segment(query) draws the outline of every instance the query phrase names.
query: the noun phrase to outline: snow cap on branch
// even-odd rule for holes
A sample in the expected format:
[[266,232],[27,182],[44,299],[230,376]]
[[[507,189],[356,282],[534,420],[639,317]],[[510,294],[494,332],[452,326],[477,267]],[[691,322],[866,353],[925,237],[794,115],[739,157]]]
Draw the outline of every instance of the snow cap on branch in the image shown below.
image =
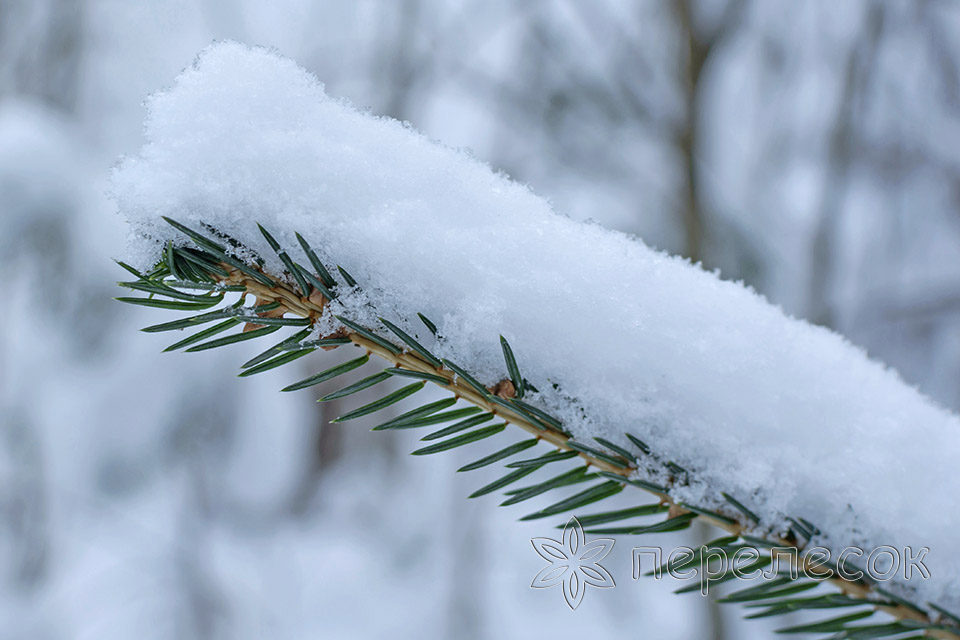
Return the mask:
[[[920,598],[948,606],[960,603],[960,556],[954,548],[960,531],[960,511],[955,507],[960,446],[960,421],[834,333],[791,318],[749,289],[650,248],[632,237],[561,216],[543,199],[463,152],[442,146],[394,120],[363,113],[330,96],[309,72],[270,51],[225,41],[207,48],[171,88],[150,98],[144,148],[119,164],[113,179],[114,198],[133,229],[129,261],[142,268],[158,260],[165,242],[184,243],[185,238],[160,220],[165,215],[198,229],[202,223],[227,233],[264,257],[269,273],[283,269],[256,226],[259,221],[294,255],[301,232],[329,265],[342,264],[362,285],[338,307],[360,320],[385,316],[489,385],[506,377],[498,335],[507,336],[525,375],[540,391],[529,400],[557,414],[577,437],[601,436],[626,447],[625,430],[637,435],[665,458],[690,470],[690,483],[677,497],[706,507],[722,504],[721,491],[734,496],[760,516],[764,526],[778,527],[786,516],[805,518],[823,531],[821,540],[837,550],[853,544],[868,551],[881,545],[930,547],[931,579],[911,581]],[[417,311],[436,321],[442,339],[436,340],[417,320]]]

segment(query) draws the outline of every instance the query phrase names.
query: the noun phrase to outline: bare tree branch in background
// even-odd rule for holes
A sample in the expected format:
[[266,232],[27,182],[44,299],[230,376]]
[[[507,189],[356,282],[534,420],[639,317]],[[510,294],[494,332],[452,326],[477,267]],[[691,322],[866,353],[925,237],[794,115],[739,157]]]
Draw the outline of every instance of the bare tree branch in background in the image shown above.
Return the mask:
[[884,7],[880,2],[870,3],[867,10],[862,31],[850,49],[845,65],[835,120],[829,135],[827,157],[824,169],[824,181],[812,246],[808,298],[808,320],[829,327],[835,326],[835,315],[830,298],[830,289],[833,282],[840,224],[852,170],[856,161],[854,150],[857,144],[857,118],[860,106],[857,100],[871,80],[884,20]]
[[681,217],[685,241],[685,255],[695,262],[703,260],[706,226],[703,196],[700,185],[697,152],[700,135],[699,127],[704,111],[708,106],[703,103],[703,81],[704,69],[712,53],[725,39],[733,36],[739,27],[745,4],[744,0],[729,0],[718,25],[712,28],[708,34],[703,34],[694,23],[694,0],[679,0],[673,4],[683,54],[682,65],[679,76],[685,99],[685,111],[680,128],[674,136],[683,162],[685,183],[681,197]]
[[307,455],[303,472],[289,499],[289,508],[292,514],[299,516],[307,514],[313,505],[313,500],[322,481],[322,477],[343,453],[344,425],[330,422],[344,411],[339,400],[334,400],[319,404],[314,423],[314,431],[311,437],[312,446]]

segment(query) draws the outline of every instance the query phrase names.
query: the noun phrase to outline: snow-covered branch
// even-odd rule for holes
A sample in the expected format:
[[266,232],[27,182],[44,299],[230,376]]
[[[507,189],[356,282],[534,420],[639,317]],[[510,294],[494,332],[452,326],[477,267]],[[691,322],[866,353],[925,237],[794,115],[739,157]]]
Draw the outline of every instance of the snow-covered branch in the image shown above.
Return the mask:
[[[293,62],[271,52],[228,42],[209,47],[170,89],[150,98],[144,149],[120,162],[113,179],[113,193],[132,230],[128,261],[143,272],[164,259],[165,248],[189,246],[190,237],[162,220],[164,215],[193,230],[217,232],[231,256],[281,280],[291,270],[258,223],[291,255],[305,237],[331,273],[339,264],[360,283],[316,308],[311,336],[331,335],[342,327],[337,315],[369,328],[385,317],[439,359],[462,364],[486,388],[506,379],[500,335],[507,339],[532,390],[524,401],[558,419],[577,441],[601,439],[622,447],[631,447],[627,432],[643,441],[665,465],[637,465],[633,477],[668,488],[672,501],[730,513],[730,495],[760,519],[748,525],[758,535],[780,539],[797,533],[790,520],[811,523],[820,531],[802,542],[832,548],[929,547],[930,579],[896,580],[894,589],[922,606],[931,601],[954,611],[960,603],[960,556],[951,548],[960,529],[960,514],[949,507],[955,483],[950,476],[960,456],[960,421],[838,335],[790,317],[751,290],[644,245],[640,240],[559,215],[544,199],[459,150],[444,147],[396,121],[372,116],[326,95],[320,82]],[[437,332],[425,331],[419,313],[436,323]]]

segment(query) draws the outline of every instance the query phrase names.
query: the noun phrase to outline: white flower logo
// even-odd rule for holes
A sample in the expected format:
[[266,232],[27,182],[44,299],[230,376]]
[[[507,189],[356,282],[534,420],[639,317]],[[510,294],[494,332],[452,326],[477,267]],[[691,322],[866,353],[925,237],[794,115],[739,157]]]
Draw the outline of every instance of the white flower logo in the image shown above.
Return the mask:
[[611,538],[600,538],[587,543],[580,522],[572,516],[563,529],[562,542],[549,538],[534,538],[530,540],[539,555],[550,563],[535,576],[531,588],[548,588],[562,584],[564,598],[570,609],[575,610],[582,602],[587,585],[602,588],[611,588],[616,586],[612,575],[598,563],[605,558],[613,548],[615,540]]

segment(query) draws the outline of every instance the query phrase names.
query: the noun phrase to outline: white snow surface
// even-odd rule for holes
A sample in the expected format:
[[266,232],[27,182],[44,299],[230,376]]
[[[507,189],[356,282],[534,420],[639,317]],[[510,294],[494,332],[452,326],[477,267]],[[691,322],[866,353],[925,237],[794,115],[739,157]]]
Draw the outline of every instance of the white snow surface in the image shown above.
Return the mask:
[[[525,377],[542,391],[529,400],[557,414],[578,438],[604,436],[625,446],[625,430],[648,442],[658,453],[692,471],[692,483],[677,496],[707,507],[725,505],[719,494],[727,491],[761,516],[764,528],[781,529],[784,516],[803,517],[821,527],[820,542],[837,551],[849,545],[927,548],[931,579],[893,582],[918,599],[955,607],[960,600],[960,557],[952,548],[960,528],[960,510],[955,507],[960,440],[960,421],[835,333],[792,319],[751,290],[644,245],[640,240],[557,214],[546,200],[459,150],[444,147],[399,122],[360,111],[325,94],[322,84],[297,64],[268,50],[223,41],[205,49],[169,88],[147,101],[146,142],[139,154],[122,159],[113,176],[113,195],[132,229],[128,260],[145,269],[159,258],[163,242],[186,239],[160,219],[161,214],[197,228],[201,221],[227,232],[266,258],[268,270],[279,274],[283,268],[256,228],[259,221],[304,265],[293,232],[303,233],[328,265],[342,264],[363,288],[345,299],[340,310],[374,326],[377,314],[397,322],[439,355],[461,364],[487,384],[506,377],[498,336],[509,339]],[[421,311],[438,325],[444,339],[436,341],[416,318]]]

